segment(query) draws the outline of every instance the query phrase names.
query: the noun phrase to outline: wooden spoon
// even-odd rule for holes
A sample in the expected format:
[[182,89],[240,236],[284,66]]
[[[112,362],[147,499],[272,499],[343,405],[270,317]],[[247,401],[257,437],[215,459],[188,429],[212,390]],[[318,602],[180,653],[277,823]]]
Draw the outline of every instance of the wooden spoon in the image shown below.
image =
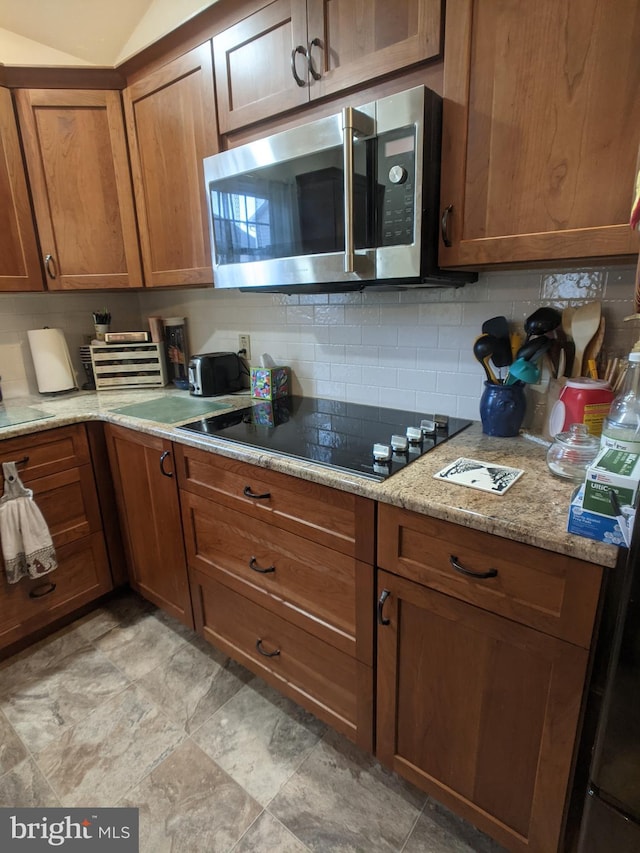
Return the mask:
[[589,375],[588,365],[590,360],[596,361],[601,350],[605,334],[605,317],[602,316],[597,330],[595,334],[587,345],[584,352],[582,369],[583,375]]
[[601,317],[601,305],[599,301],[593,301],[576,308],[571,319],[571,335],[575,344],[575,355],[572,373],[572,377],[582,376],[582,366],[585,349],[598,330]]

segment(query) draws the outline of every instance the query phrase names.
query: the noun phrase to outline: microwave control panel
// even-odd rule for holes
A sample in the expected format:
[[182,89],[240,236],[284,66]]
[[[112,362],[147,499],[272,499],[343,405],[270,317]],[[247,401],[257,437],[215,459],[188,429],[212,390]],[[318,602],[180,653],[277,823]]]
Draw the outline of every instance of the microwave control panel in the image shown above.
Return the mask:
[[382,133],[378,136],[377,189],[380,202],[379,217],[379,246],[409,245],[414,242],[416,154],[415,149],[415,128],[413,126]]

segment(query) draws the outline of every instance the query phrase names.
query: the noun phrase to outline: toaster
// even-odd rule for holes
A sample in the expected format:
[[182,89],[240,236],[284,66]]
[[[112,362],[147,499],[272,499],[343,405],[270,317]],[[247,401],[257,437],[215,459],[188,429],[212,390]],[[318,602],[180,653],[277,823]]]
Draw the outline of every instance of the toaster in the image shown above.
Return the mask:
[[189,390],[191,395],[198,396],[218,396],[238,391],[243,388],[243,375],[247,371],[238,355],[232,352],[216,352],[212,353],[196,354],[191,356],[188,367]]

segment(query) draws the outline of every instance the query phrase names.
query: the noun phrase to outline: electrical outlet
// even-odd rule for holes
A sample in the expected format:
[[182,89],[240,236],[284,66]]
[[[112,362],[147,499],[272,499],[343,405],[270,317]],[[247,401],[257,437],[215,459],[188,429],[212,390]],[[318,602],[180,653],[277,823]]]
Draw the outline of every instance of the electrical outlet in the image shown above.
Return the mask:
[[249,364],[251,361],[250,334],[239,334],[238,341],[239,344],[238,349]]

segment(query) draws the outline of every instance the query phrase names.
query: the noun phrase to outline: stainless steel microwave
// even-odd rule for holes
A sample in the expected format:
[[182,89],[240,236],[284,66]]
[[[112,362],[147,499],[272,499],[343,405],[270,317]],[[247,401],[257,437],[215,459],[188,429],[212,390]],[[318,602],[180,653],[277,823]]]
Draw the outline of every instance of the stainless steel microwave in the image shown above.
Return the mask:
[[370,285],[416,285],[457,286],[477,279],[476,273],[440,270],[437,263],[442,98],[422,85],[333,115],[206,158],[204,163],[215,286],[221,288],[260,289],[274,291],[308,291],[357,290]]

